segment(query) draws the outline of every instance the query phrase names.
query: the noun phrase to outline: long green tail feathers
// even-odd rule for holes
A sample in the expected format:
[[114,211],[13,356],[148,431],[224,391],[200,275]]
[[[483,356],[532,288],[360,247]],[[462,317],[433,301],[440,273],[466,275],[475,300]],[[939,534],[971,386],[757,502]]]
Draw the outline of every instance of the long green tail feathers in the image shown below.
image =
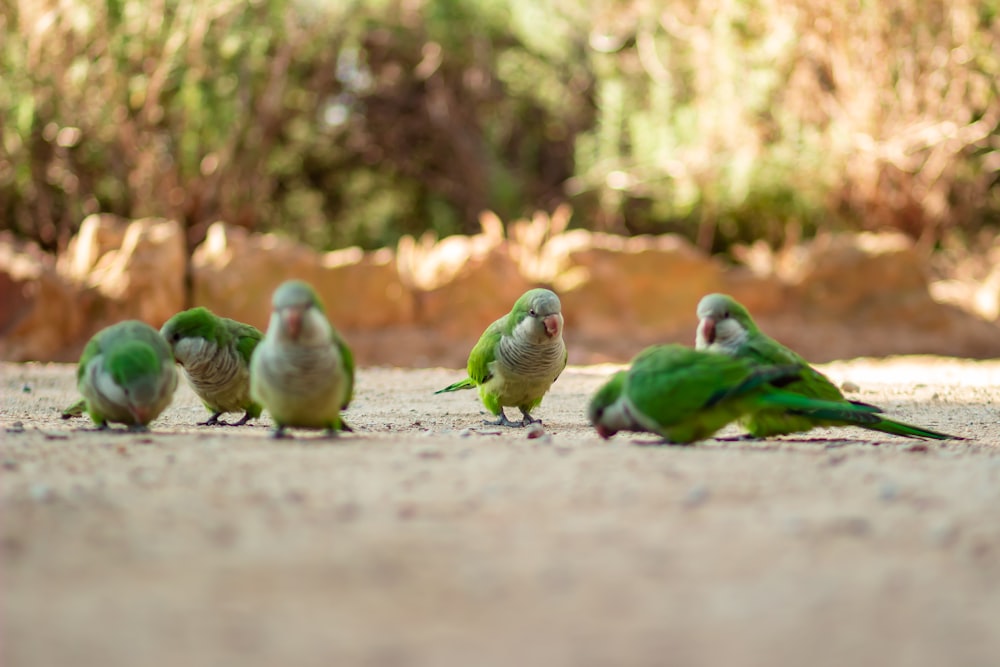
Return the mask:
[[885,433],[909,437],[943,440],[950,439],[963,439],[956,436],[892,420],[881,415],[882,409],[865,403],[857,402],[842,403],[816,400],[795,393],[781,391],[765,396],[763,401],[797,414],[821,421],[839,422],[845,425],[853,425]]
[[877,424],[862,424],[862,426],[879,431],[902,436],[931,439],[940,440],[946,440],[950,439],[959,440],[964,440],[965,438],[917,426],[907,424],[886,418],[882,418]]
[[793,365],[785,365],[781,366],[763,366],[755,368],[753,373],[742,382],[732,387],[718,392],[710,398],[704,407],[711,407],[724,400],[744,395],[766,384],[774,386],[781,386],[799,378],[800,368]]
[[467,389],[471,389],[476,387],[476,383],[470,378],[465,378],[464,380],[454,383],[443,389],[434,392],[435,395],[443,393]]
[[68,419],[82,416],[86,410],[86,399],[80,399],[80,400],[64,409],[60,415],[62,419]]

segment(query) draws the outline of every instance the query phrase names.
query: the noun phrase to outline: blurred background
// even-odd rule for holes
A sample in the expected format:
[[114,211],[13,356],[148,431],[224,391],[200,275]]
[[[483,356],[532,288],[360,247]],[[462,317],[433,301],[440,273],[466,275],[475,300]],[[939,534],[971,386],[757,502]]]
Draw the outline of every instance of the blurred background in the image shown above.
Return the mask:
[[643,343],[692,340],[695,302],[707,291],[729,291],[743,300],[771,331],[815,360],[907,352],[991,357],[1000,354],[1000,100],[1000,0],[807,0],[363,0],[219,0],[0,0],[0,359],[72,359],[93,330],[119,319],[136,316],[157,326],[179,309],[198,304],[264,327],[270,290],[289,273],[319,283],[334,322],[371,347],[359,353],[363,362],[462,365],[468,344],[532,284],[549,284],[562,295],[574,361],[627,360]]
[[192,249],[217,219],[255,231],[279,230],[320,249],[391,246],[402,235],[432,230],[441,235],[478,231],[478,214],[487,209],[505,220],[572,204],[571,226],[624,234],[679,232],[707,251],[726,252],[734,243],[760,239],[776,245],[824,230],[895,229],[932,246],[952,237],[969,241],[1000,223],[1000,107],[996,95],[1000,72],[1000,2],[993,0],[892,0],[883,1],[727,0],[604,1],[564,0],[231,1],[157,0],[0,0],[0,226],[51,250],[63,249],[86,215],[103,211],[129,218],[160,216],[181,221]]

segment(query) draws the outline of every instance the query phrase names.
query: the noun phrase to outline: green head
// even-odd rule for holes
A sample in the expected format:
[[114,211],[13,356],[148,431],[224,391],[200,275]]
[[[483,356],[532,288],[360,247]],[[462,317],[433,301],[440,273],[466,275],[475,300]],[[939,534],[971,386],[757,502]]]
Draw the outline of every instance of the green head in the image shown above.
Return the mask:
[[184,339],[191,338],[202,338],[216,343],[219,334],[220,320],[209,310],[203,307],[196,307],[176,314],[167,321],[159,332],[172,348],[176,348],[177,343]]
[[561,304],[557,295],[549,289],[537,288],[525,292],[515,303],[511,312],[513,326],[540,342],[549,339],[555,339],[560,337],[563,329],[563,317],[561,313]]
[[602,438],[609,438],[622,429],[624,425],[620,424],[610,409],[621,399],[627,375],[627,371],[619,371],[595,393],[588,406],[588,419]]
[[104,366],[114,383],[122,390],[129,410],[138,423],[146,424],[154,418],[153,409],[165,390],[165,385],[169,380],[169,374],[162,372],[162,365],[160,357],[152,347],[144,342],[132,340],[120,343],[107,352]]
[[329,343],[331,335],[331,328],[326,318],[323,307],[313,287],[300,279],[283,282],[275,291],[272,298],[272,313],[268,334],[273,335],[282,340],[297,342],[320,342]]
[[696,336],[696,348],[703,349],[716,345],[725,348],[738,346],[751,334],[756,334],[758,329],[747,309],[730,296],[725,294],[715,293],[703,297],[696,308],[699,321]]

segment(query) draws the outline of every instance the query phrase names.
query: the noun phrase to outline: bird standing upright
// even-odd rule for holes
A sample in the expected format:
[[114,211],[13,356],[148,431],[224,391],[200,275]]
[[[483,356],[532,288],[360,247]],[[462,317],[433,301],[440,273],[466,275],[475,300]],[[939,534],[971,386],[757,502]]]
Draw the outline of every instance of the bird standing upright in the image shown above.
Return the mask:
[[339,414],[352,400],[354,380],[354,361],[347,344],[329,322],[317,295],[309,283],[292,279],[280,285],[272,296],[272,312],[266,334],[252,355],[250,366],[251,397],[266,409],[275,423],[274,438],[285,438],[285,427],[324,429],[333,437],[343,430],[350,430]]
[[812,398],[840,403],[845,409],[843,414],[824,419],[779,409],[757,412],[746,419],[745,424],[750,436],[757,438],[807,431],[820,426],[859,426],[866,429],[908,437],[938,439],[960,439],[955,436],[883,417],[873,420],[869,416],[857,421],[858,413],[848,408],[858,406],[880,409],[865,403],[847,400],[829,378],[812,367],[801,356],[763,333],[745,308],[728,294],[710,294],[702,298],[697,307],[698,325],[696,335],[696,349],[720,353],[763,366],[792,364],[801,368],[801,379],[787,385],[784,389]]
[[[174,358],[182,368],[192,388],[212,415],[198,425],[226,425],[239,426],[261,415],[261,406],[250,398],[250,358],[264,334],[253,326],[216,315],[204,307],[196,307],[176,314],[163,325],[160,333],[171,347]],[[245,414],[238,421],[230,423],[219,420],[221,414],[240,411]]]
[[[785,384],[798,378],[803,369],[793,364],[780,366],[756,366],[742,360],[672,344],[649,347],[636,356],[628,370],[618,372],[596,392],[588,407],[588,417],[600,436],[607,438],[619,431],[651,432],[661,435],[668,443],[686,444],[707,438],[729,423],[743,416],[769,409],[796,410],[819,418],[831,411],[839,413],[847,410],[839,404],[812,399],[779,388]],[[849,409],[860,414],[869,414],[874,408],[850,405]]]
[[136,320],[126,320],[107,327],[93,336],[85,347],[77,367],[77,386],[84,399],[65,411],[62,416],[68,418],[86,411],[99,429],[106,429],[109,423],[122,423],[134,431],[146,431],[149,423],[158,417],[170,403],[177,385],[177,375],[169,347],[155,328]]
[[[564,323],[558,296],[549,289],[537,288],[526,292],[517,300],[510,312],[489,325],[471,352],[467,364],[468,377],[441,390],[435,394],[478,387],[480,397],[485,407],[498,418],[496,422],[485,421],[491,425],[513,427],[525,426],[538,421],[529,413],[536,407],[566,366],[568,353],[562,336]],[[503,407],[518,407],[522,414],[520,423],[508,420]]]

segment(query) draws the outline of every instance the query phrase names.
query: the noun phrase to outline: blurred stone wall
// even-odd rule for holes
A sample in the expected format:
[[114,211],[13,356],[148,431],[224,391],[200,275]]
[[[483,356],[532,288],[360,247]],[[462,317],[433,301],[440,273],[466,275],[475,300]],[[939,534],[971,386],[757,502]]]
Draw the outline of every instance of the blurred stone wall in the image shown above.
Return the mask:
[[323,253],[279,236],[255,234],[217,222],[188,259],[181,227],[174,221],[155,219],[128,221],[109,216],[89,216],[63,255],[53,258],[34,247],[0,237],[0,358],[7,360],[74,361],[93,332],[121,319],[138,318],[158,327],[177,311],[196,305],[266,329],[273,288],[292,277],[308,280],[318,289],[333,323],[344,333],[361,365],[460,366],[485,326],[506,312],[523,291],[538,284],[553,287],[562,298],[571,363],[624,362],[648,344],[663,342],[693,343],[696,304],[706,292],[727,291],[747,306],[765,331],[817,362],[859,356],[926,353],[978,358],[1000,356],[1000,328],[973,313],[933,299],[925,264],[909,239],[897,234],[828,235],[776,254],[761,245],[747,249],[739,266],[726,265],[674,235],[625,237],[567,229],[568,210],[506,225],[488,213],[482,217],[482,233],[472,236],[403,238],[396,247],[367,252],[354,248]]

